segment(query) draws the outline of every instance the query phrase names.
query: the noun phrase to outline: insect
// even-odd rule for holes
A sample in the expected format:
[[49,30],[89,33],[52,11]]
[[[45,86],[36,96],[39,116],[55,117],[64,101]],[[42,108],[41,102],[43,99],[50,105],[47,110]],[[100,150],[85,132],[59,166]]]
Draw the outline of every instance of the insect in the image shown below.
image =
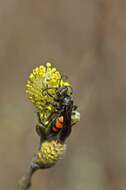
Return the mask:
[[76,114],[75,113],[77,108],[77,106],[73,105],[72,90],[73,89],[69,86],[65,86],[56,89],[56,95],[53,97],[52,94],[49,93],[49,90],[51,90],[51,88],[47,88],[44,90],[44,94],[45,92],[50,96],[54,98],[54,102],[53,106],[55,107],[55,112],[51,113],[48,118],[49,123],[49,127],[46,129],[40,118],[39,112],[38,111],[39,124],[36,129],[37,129],[37,132],[41,138],[42,141],[43,137],[45,139],[53,139],[58,140],[62,142],[64,142],[69,135],[70,135],[72,127],[72,120],[71,122],[72,113]]

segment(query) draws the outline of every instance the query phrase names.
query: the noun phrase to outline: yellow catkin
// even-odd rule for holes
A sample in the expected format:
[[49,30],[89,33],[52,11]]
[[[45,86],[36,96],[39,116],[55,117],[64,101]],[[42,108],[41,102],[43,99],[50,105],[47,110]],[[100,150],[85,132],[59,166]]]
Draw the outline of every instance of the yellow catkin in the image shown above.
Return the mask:
[[[41,113],[43,113],[43,118],[40,118],[45,122],[48,115],[48,114],[54,112],[54,106],[51,105],[51,103],[54,103],[54,99],[55,97],[56,99],[56,88],[59,88],[59,83],[61,87],[66,86],[71,86],[70,83],[67,82],[61,79],[62,76],[61,75],[59,71],[50,64],[52,63],[46,63],[46,65],[41,65],[33,69],[32,73],[29,76],[26,86],[26,91],[28,99],[32,102],[39,111]],[[42,90],[47,89],[47,85],[50,89],[49,92],[54,98],[53,98],[48,95],[46,91],[45,92]],[[47,103],[48,101],[48,105]]]
[[64,144],[62,144],[59,142],[53,140],[51,141],[46,141],[43,143],[42,144],[42,145],[37,155],[37,158],[36,163],[41,167],[49,167],[55,164],[64,154],[66,149],[66,145]]

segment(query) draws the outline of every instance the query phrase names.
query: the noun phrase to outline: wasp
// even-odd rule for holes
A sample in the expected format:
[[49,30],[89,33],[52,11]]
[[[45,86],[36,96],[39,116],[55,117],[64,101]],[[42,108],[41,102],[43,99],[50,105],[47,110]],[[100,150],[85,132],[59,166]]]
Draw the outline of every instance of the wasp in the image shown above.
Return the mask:
[[[77,107],[73,102],[72,92],[72,88],[69,86],[64,86],[56,89],[56,95],[54,99],[54,103],[53,105],[55,108],[55,112],[51,113],[51,115],[49,115],[48,120],[50,121],[48,125],[50,126],[46,129],[40,117],[39,112],[37,113],[39,121],[39,123],[36,128],[36,130],[40,137],[40,145],[42,141],[43,140],[56,140],[61,142],[64,143],[67,138],[68,138],[70,134],[72,129],[72,124],[73,126],[76,122],[74,124],[75,116],[73,120],[71,119],[73,115],[77,115],[79,113],[76,111]],[[48,93],[51,88],[47,88],[44,90],[49,96],[53,97],[52,94]]]

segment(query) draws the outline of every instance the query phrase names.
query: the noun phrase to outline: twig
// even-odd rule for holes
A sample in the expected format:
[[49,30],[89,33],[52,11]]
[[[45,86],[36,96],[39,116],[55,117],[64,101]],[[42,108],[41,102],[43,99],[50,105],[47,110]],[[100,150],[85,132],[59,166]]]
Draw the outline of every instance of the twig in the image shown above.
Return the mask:
[[31,185],[31,180],[33,175],[36,170],[40,169],[38,165],[34,164],[34,162],[32,161],[29,169],[27,173],[20,179],[18,183],[18,187],[17,190],[25,190],[29,189],[29,188]]

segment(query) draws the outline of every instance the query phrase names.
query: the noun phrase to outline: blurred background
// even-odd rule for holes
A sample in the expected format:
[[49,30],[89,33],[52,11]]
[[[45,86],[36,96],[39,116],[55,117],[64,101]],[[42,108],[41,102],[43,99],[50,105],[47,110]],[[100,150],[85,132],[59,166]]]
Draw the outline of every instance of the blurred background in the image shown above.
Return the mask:
[[0,170],[0,190],[16,190],[17,184],[17,180],[25,173],[28,168],[32,155],[36,152],[39,140],[34,129],[36,122],[36,117],[34,108],[31,103],[27,100],[25,92],[25,86],[28,76],[32,69],[42,63],[51,62],[64,74],[68,75],[74,89],[75,101],[78,106],[81,113],[81,120],[79,124],[75,126],[71,135],[67,142],[68,146],[66,154],[63,160],[59,161],[56,166],[48,170],[40,171],[36,172],[33,178],[33,184],[30,190],[122,190],[126,189],[126,0],[35,0],[0,0],[0,161],[1,165]]

